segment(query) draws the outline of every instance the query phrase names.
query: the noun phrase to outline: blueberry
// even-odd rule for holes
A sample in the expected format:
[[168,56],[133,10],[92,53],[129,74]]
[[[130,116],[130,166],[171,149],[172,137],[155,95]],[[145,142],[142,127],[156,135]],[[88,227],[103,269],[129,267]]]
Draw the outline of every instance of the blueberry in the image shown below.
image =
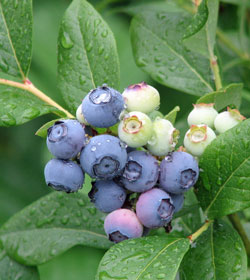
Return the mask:
[[160,174],[159,178],[160,178],[159,182],[161,187],[167,192],[175,194],[179,194],[183,193],[192,187],[196,182],[198,178],[199,174],[199,168],[197,162],[193,156],[185,152],[173,152],[168,155],[161,163],[160,168]]
[[212,129],[206,125],[200,124],[202,125],[192,125],[188,131],[186,133],[184,139],[184,145],[187,151],[193,155],[198,157],[202,155],[206,148],[216,137],[216,135]]
[[47,146],[50,152],[56,157],[60,159],[65,159],[65,160],[73,158],[80,152],[84,145],[85,141],[85,132],[82,126],[77,120],[68,120],[56,121],[53,126],[51,126],[48,130],[47,142]]
[[171,198],[173,202],[174,208],[174,213],[178,212],[182,209],[184,201],[184,195],[182,194],[170,194]]
[[75,192],[79,190],[82,186],[84,182],[84,174],[82,170],[79,165],[72,161],[68,160],[52,159],[46,164],[44,172],[45,176],[45,180],[47,185],[58,191],[64,191],[68,193]]
[[87,96],[83,99],[82,106],[82,112],[85,120],[91,125],[97,127],[104,128],[112,126],[118,123],[120,114],[124,109],[124,101],[122,96],[119,92],[112,88],[111,88],[104,85],[89,92]]
[[129,146],[135,148],[141,147],[147,144],[147,143],[150,139],[152,137],[153,129],[152,131],[153,126],[152,122],[149,117],[145,114],[141,112],[134,111],[125,115],[121,122],[119,124],[118,128],[118,132],[119,138],[123,141]]
[[148,228],[156,228],[164,226],[171,221],[174,211],[174,207],[173,202],[169,194],[162,190],[157,188],[155,188],[141,194],[137,202],[136,207],[136,213],[141,223]]
[[94,202],[96,208],[103,212],[104,212],[108,213],[113,211],[122,207],[125,201],[126,197],[126,191],[120,186],[113,181],[111,180],[107,181],[101,180],[94,182],[91,190],[89,193],[89,197],[91,198],[91,202]]
[[127,160],[127,154],[125,146],[118,138],[113,136],[107,135],[99,135],[92,138],[86,146],[81,153],[80,158],[80,162],[82,167],[85,172],[89,174],[92,178],[105,179],[105,180],[114,178],[115,176],[120,175],[124,168]]
[[119,209],[114,211],[107,215],[107,216],[104,223],[104,228],[106,233],[110,240],[116,243],[120,242],[127,239],[141,237],[143,233],[143,227],[138,219],[136,215],[133,211],[126,209]]
[[159,173],[159,168],[157,160],[153,156],[148,153],[141,151],[133,151],[128,154],[128,158],[123,175],[121,177],[121,182],[123,183],[124,187],[131,191],[136,192],[143,192],[152,188],[156,183],[158,179]]

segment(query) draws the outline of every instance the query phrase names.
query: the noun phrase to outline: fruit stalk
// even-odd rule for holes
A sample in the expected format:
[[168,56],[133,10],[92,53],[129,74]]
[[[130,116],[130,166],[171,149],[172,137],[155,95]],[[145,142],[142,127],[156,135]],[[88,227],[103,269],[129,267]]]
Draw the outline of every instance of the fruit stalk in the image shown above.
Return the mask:
[[189,238],[191,243],[195,241],[204,231],[206,231],[213,222],[213,220],[207,220],[203,226],[194,233],[192,235],[188,236],[188,240]]

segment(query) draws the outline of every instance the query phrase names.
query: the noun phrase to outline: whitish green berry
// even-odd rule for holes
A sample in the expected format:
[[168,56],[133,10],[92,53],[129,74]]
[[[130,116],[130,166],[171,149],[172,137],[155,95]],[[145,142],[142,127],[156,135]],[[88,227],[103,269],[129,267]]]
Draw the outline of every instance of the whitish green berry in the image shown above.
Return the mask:
[[139,112],[133,111],[135,112],[131,112],[124,116],[123,120],[120,123],[118,127],[118,134],[121,141],[125,142],[128,146],[136,148],[139,147],[146,145],[149,139],[151,138],[152,134],[152,127],[153,127],[152,123],[150,119],[146,114]]
[[218,113],[214,108],[214,103],[207,104],[203,103],[199,103],[201,104],[193,104],[194,108],[190,113],[188,116],[188,122],[189,126],[193,125],[204,124],[208,125],[211,128],[215,127],[214,126],[214,121]]
[[154,155],[159,156],[163,156],[167,155],[170,151],[172,151],[177,143],[179,135],[179,131],[174,128],[171,122],[165,119],[158,118],[157,117],[153,123],[153,133],[152,137],[149,142],[148,140],[147,149]]
[[131,85],[127,88],[126,88],[122,94],[128,111],[139,111],[145,113],[149,113],[156,109],[160,104],[160,96],[158,91],[153,87],[144,82],[142,82],[138,84]]
[[188,152],[195,156],[201,156],[204,151],[209,144],[216,138],[216,135],[213,130],[206,125],[192,125],[190,129],[187,132],[184,138],[184,145],[187,151]]
[[236,109],[230,109],[228,106],[227,110],[219,114],[218,115],[215,119],[214,124],[215,128],[218,133],[222,133],[228,130],[236,125],[246,118],[245,117],[241,115],[239,111]]
[[79,122],[84,124],[87,125],[88,125],[88,123],[85,119],[82,113],[82,104],[80,104],[76,112],[76,117]]

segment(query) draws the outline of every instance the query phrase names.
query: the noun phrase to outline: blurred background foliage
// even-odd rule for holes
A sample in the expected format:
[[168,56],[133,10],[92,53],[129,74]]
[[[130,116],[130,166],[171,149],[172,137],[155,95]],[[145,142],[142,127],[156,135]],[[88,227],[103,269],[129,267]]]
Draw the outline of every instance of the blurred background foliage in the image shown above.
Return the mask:
[[[0,128],[0,225],[4,223],[10,216],[40,197],[50,192],[44,181],[43,169],[46,163],[50,158],[44,139],[35,136],[35,130],[55,116],[47,115],[17,127],[7,128]],[[152,81],[150,77],[136,66],[133,57],[129,34],[129,26],[131,18],[128,14],[121,12],[125,6],[134,12],[134,5],[150,2],[153,9],[155,5],[164,5],[166,1],[91,0],[91,2],[107,21],[114,33],[117,43],[120,60],[121,76],[120,92],[130,84],[145,81],[158,89],[161,95],[161,105],[160,109],[165,115],[178,104],[182,110],[178,114],[176,126],[181,130],[183,136],[187,128],[186,117],[196,99],[196,97],[163,86]],[[243,10],[241,6],[232,5],[227,3],[245,2],[241,1],[224,0],[220,7],[217,55],[221,66],[224,85],[230,82],[244,82],[244,88],[241,111],[246,117],[250,117],[250,57],[248,56],[250,43],[249,35],[250,15],[249,4]],[[70,3],[70,0],[33,0],[34,12],[33,58],[29,78],[36,86],[63,106],[66,106],[56,86],[57,44],[57,37],[60,21],[64,12]],[[58,280],[68,279],[73,280],[82,279],[86,280],[93,279],[99,262],[105,251],[83,247],[76,247],[50,262],[39,267],[42,280]],[[248,233],[250,232],[250,209],[240,214]],[[228,45],[227,39],[231,40],[238,50],[234,51]],[[177,0],[175,2],[182,2],[186,5],[189,1]]]

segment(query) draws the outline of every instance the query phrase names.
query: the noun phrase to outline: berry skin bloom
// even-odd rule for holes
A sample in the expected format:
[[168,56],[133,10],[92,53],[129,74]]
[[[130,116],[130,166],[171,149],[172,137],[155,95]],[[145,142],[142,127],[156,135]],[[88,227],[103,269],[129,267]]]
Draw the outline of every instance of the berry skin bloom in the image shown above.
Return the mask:
[[215,118],[214,123],[215,128],[218,133],[222,133],[230,129],[238,124],[243,120],[245,119],[245,117],[241,115],[239,111],[236,109],[230,109],[228,106],[227,111],[222,112]]
[[104,229],[106,233],[110,240],[116,243],[120,242],[127,239],[141,237],[143,233],[143,227],[136,215],[133,211],[126,209],[118,209],[107,215],[107,216],[104,223]]
[[216,135],[212,129],[206,125],[192,125],[185,135],[184,140],[184,145],[187,151],[191,153],[193,155],[199,157],[201,156],[206,148],[216,137]]
[[193,104],[194,108],[190,113],[187,118],[189,126],[194,125],[205,124],[209,126],[210,128],[214,128],[214,121],[218,113],[214,108],[214,103],[207,104],[203,103],[199,103],[201,104]]
[[157,117],[153,123],[153,134],[150,140],[148,141],[147,148],[153,155],[158,156],[164,156],[174,149],[178,141],[179,135],[179,131],[174,128],[171,122],[165,119],[158,118]]
[[126,191],[120,186],[113,181],[111,180],[107,181],[101,180],[100,180],[93,182],[91,191],[89,192],[89,196],[92,202],[95,204],[96,208],[103,212],[108,213],[113,211],[122,207],[125,201],[126,197]]
[[56,121],[53,126],[51,126],[48,130],[47,142],[47,146],[50,152],[56,157],[60,159],[64,159],[65,160],[73,158],[80,152],[84,145],[85,141],[85,132],[83,127],[78,121],[69,119],[69,120]]
[[125,146],[118,138],[113,136],[107,135],[99,135],[90,139],[89,143],[85,147],[82,151],[80,157],[80,162],[83,169],[88,174],[93,178],[109,180],[121,174],[125,165],[127,161],[127,154]]
[[145,227],[150,228],[156,228],[164,226],[171,221],[174,211],[174,207],[173,202],[169,194],[162,190],[157,188],[154,188],[150,190],[141,194],[136,204],[136,213],[140,221]]
[[131,112],[127,114],[126,114],[123,119],[120,123],[118,127],[118,132],[119,138],[129,146],[133,148],[141,147],[147,144],[152,135],[152,128],[153,126],[151,121],[149,117],[145,114],[141,112]]
[[153,111],[160,106],[160,96],[158,91],[153,87],[144,82],[140,82],[142,83],[131,85],[126,88],[122,94],[124,98],[126,106],[126,108],[129,112],[134,111],[139,111],[147,114]]
[[157,160],[153,156],[148,153],[141,151],[133,151],[128,154],[128,160],[125,167],[123,174],[121,177],[121,181],[125,188],[131,191],[136,192],[143,192],[152,188],[156,183],[158,179],[159,173],[159,168]]
[[188,153],[184,152],[174,152],[166,156],[164,160],[162,160],[160,167],[160,176],[159,181],[160,187],[164,189],[167,192],[175,194],[181,194],[185,192],[191,188],[195,184],[198,179],[199,173],[199,169],[198,164],[194,157]]
[[111,88],[104,85],[89,92],[87,96],[83,99],[82,104],[82,113],[86,122],[93,126],[101,128],[106,128],[114,125],[119,122],[119,117],[121,113],[124,109],[124,101],[122,96],[119,92],[112,88]]
[[84,174],[82,170],[79,165],[78,165],[74,162],[70,160],[51,159],[47,164],[46,164],[44,172],[46,184],[54,189],[58,191],[64,191],[68,193],[75,192],[79,190],[82,186],[84,182]]

